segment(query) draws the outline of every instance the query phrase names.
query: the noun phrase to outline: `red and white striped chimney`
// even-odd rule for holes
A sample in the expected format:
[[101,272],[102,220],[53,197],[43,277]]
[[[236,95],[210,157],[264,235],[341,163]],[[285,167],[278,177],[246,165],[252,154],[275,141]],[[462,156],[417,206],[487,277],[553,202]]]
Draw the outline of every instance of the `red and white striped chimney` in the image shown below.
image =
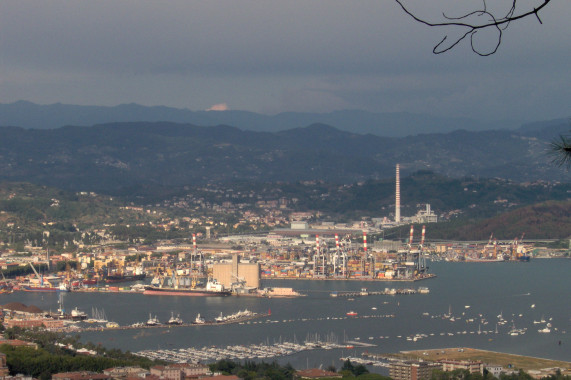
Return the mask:
[[414,225],[411,225],[410,234],[409,242],[409,246],[412,247],[413,241],[413,237]]

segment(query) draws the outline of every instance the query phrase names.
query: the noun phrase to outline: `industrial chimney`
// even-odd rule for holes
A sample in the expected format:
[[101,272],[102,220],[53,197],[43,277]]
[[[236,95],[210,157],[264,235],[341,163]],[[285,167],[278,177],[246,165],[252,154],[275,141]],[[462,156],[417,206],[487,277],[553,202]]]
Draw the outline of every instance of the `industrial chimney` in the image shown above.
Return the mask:
[[401,219],[400,212],[400,168],[398,162],[396,165],[396,189],[395,198],[396,196],[395,203],[395,221],[396,223],[400,223]]

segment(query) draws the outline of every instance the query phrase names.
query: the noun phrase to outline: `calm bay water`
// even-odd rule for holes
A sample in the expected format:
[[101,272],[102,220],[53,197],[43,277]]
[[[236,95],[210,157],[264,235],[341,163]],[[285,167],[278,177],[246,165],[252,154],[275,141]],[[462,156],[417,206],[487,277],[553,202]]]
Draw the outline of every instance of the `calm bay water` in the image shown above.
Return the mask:
[[[271,316],[245,324],[90,332],[81,333],[82,340],[132,351],[147,349],[197,347],[208,345],[224,346],[233,344],[270,343],[281,340],[304,342],[308,335],[318,334],[323,339],[334,334],[341,343],[345,338],[373,344],[377,347],[343,350],[311,351],[280,359],[282,363],[289,362],[297,368],[334,364],[340,366],[339,357],[360,355],[363,351],[384,352],[460,346],[563,360],[571,360],[571,306],[569,294],[571,287],[571,259],[533,260],[529,263],[457,263],[435,262],[430,265],[430,271],[439,277],[415,283],[344,281],[273,280],[263,282],[264,286],[292,287],[308,296],[293,299],[236,297],[216,298],[198,297],[146,296],[139,294],[125,294],[69,293],[64,295],[64,304],[67,310],[78,307],[90,314],[93,308],[104,309],[108,320],[123,325],[146,321],[151,313],[163,321],[169,320],[171,313],[179,314],[184,321],[193,321],[198,313],[207,319],[212,319],[222,313],[226,315],[246,308],[261,313],[271,310]],[[431,290],[429,294],[357,297],[353,300],[329,297],[331,291],[360,290],[363,286],[372,291],[388,288],[416,287],[425,286]],[[57,310],[57,294],[15,292],[0,296],[0,303],[19,302],[49,310]],[[543,317],[553,325],[551,334],[542,334],[537,330],[545,326],[532,323]],[[507,332],[513,326],[528,329],[525,335],[510,336]],[[498,314],[510,322],[495,331]],[[414,342],[405,338],[415,334],[427,334],[426,338]],[[439,317],[449,311],[457,318],[454,322]],[[345,318],[348,311],[358,312],[357,318]],[[487,326],[479,323],[482,317],[488,321]],[[479,329],[490,333],[476,334]],[[394,318],[382,317],[393,313]]]

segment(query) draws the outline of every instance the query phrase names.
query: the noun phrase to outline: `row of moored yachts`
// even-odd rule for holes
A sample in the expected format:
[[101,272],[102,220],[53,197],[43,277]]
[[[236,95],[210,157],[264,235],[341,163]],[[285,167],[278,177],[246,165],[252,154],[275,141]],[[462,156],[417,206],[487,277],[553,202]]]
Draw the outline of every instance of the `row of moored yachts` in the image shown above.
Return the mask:
[[241,345],[228,346],[224,348],[214,347],[192,348],[183,348],[175,350],[146,350],[135,353],[138,356],[178,363],[185,363],[210,362],[225,359],[243,360],[246,359],[264,359],[290,355],[305,351],[319,348],[324,349],[343,348],[347,346],[334,343],[321,343],[309,342],[302,344],[287,342],[283,342],[270,345],[263,344]]

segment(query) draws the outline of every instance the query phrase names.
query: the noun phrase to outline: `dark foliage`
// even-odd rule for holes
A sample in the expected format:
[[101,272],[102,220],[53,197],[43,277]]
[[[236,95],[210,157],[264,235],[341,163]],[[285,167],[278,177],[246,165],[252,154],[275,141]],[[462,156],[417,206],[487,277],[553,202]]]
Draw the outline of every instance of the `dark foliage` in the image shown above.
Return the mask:
[[[160,123],[119,123],[86,127],[64,127],[52,130],[28,130],[4,127],[0,128],[0,181],[25,181],[75,190],[84,190],[116,194],[139,194],[146,190],[198,184],[243,181],[273,182],[278,181],[320,180],[337,183],[347,183],[374,178],[393,178],[395,165],[398,161],[404,173],[428,168],[448,176],[461,177],[465,175],[510,178],[516,180],[561,179],[560,169],[550,164],[547,152],[551,137],[546,139],[540,130],[467,132],[460,130],[445,134],[429,134],[399,138],[386,138],[370,135],[359,135],[320,125],[274,133],[242,131],[228,126],[202,127],[164,122]],[[31,211],[30,218],[38,216]]]
[[251,361],[246,361],[242,364],[228,360],[222,360],[210,365],[211,372],[220,372],[228,375],[232,374],[244,379],[245,380],[266,379],[287,380],[292,379],[295,372],[295,369],[289,364],[281,367],[277,362],[267,363],[263,362],[259,363]]

